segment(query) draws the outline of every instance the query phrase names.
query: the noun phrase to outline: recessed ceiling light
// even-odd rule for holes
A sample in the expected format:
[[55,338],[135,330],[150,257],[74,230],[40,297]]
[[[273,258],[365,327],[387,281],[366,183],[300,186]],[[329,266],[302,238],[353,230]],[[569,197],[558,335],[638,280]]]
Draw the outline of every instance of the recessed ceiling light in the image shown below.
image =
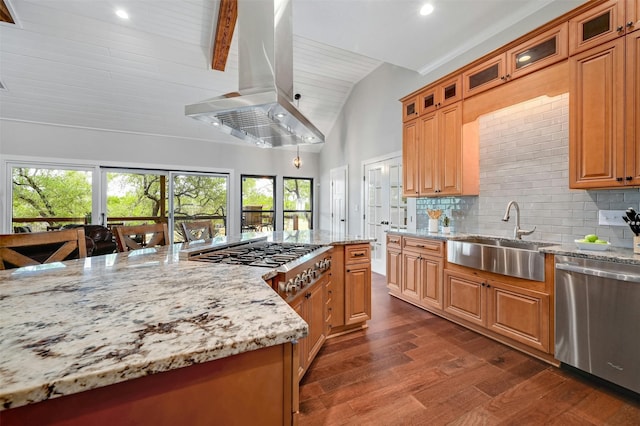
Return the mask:
[[420,10],[420,15],[426,16],[427,15],[431,14],[434,10],[434,6],[428,3],[422,6]]
[[531,56],[529,55],[524,55],[518,58],[518,62],[522,63],[523,62],[529,61],[531,58]]
[[128,14],[125,10],[121,9],[117,9],[115,13],[116,13],[116,15],[122,19],[129,19],[129,15]]
[[285,116],[285,114],[283,113],[277,113],[276,116],[278,118],[284,118]]

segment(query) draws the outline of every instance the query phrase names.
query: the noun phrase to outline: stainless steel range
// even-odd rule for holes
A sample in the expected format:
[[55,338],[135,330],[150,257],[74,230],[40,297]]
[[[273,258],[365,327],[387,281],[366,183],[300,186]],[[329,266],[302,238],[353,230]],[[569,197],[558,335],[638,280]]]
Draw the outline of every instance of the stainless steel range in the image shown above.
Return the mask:
[[217,263],[273,268],[277,273],[272,285],[274,289],[287,299],[297,294],[300,290],[309,286],[316,282],[331,269],[331,246],[326,246],[311,244],[301,244],[297,243],[257,241],[258,242],[245,243],[209,251],[189,257],[189,260]]

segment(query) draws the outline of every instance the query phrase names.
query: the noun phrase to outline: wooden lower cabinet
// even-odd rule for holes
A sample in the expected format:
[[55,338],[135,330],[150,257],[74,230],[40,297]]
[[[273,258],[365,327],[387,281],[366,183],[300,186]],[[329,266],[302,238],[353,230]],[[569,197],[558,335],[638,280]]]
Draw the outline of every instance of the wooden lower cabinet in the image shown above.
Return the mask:
[[[403,241],[403,247],[401,255],[401,279],[399,287],[399,295],[404,299],[410,302],[427,308],[442,309],[443,305],[442,276],[444,264],[444,242],[405,237]],[[390,290],[394,290],[390,285]]]
[[327,326],[326,320],[325,285],[329,277],[325,276],[311,287],[304,290],[300,296],[291,303],[292,308],[307,322],[309,329],[307,337],[298,340],[298,346],[299,364],[298,371],[298,379],[302,378],[308,367],[311,363],[326,339],[326,332]]
[[371,266],[369,262],[347,265],[345,277],[345,325],[351,325],[365,322],[371,318]]
[[150,375],[98,388],[1,411],[0,422],[1,426],[26,425],[109,426],[116,425],[165,426],[181,425],[202,426],[214,424],[225,425],[295,425],[295,415],[299,407],[299,389],[296,375],[295,345],[285,343],[182,368]]
[[555,365],[553,342],[553,275],[554,267],[552,255],[547,255],[545,262],[546,282],[530,281],[482,271],[448,263],[446,259],[446,242],[434,239],[409,236],[401,236],[400,248],[393,244],[387,248],[387,286],[391,295],[539,358]]
[[471,275],[456,271],[446,270],[444,274],[445,285],[444,310],[447,314],[452,315],[472,324],[483,327],[493,332],[546,353],[550,353],[550,295],[544,293],[523,288],[475,275]]

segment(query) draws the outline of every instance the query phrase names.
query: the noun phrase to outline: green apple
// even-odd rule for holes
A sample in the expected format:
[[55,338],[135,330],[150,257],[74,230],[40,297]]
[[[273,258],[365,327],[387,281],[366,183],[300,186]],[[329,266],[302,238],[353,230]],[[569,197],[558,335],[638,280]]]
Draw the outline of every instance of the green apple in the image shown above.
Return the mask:
[[590,235],[585,235],[584,239],[592,243],[597,241],[598,240],[598,236],[594,234],[588,234]]
[[609,243],[605,240],[598,239],[594,242],[597,244],[607,244]]

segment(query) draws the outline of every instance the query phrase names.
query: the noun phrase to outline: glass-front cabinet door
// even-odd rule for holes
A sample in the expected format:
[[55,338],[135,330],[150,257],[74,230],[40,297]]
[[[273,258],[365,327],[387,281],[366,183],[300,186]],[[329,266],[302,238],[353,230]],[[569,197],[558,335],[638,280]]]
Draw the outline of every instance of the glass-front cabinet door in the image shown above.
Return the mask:
[[516,78],[538,70],[547,66],[565,59],[568,57],[568,24],[564,23],[533,38],[507,52],[508,69],[508,73],[512,78]]
[[626,26],[625,17],[625,0],[611,0],[591,9],[569,21],[569,51],[570,55],[586,50],[590,48],[614,39],[624,34]]

